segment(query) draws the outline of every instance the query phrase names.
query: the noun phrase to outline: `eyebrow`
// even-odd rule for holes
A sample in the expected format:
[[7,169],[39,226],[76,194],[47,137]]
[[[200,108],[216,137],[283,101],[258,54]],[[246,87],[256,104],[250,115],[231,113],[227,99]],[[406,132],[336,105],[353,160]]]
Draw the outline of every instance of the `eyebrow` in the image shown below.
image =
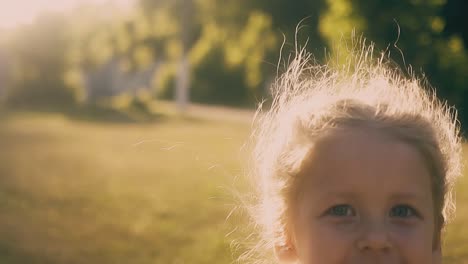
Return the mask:
[[357,198],[359,196],[358,193],[352,192],[346,192],[334,191],[330,191],[332,192],[327,192],[323,197],[322,195],[321,200],[324,200],[332,198],[336,198],[349,199],[353,200]]
[[[425,196],[418,192],[399,192],[391,194],[390,199],[391,200],[412,200],[414,201],[423,200]],[[328,192],[322,199],[336,198],[351,199],[356,199],[359,197],[359,193],[346,191],[347,192],[335,191],[336,192],[331,191],[333,192]]]
[[414,200],[422,200],[424,196],[423,195],[419,193],[407,192],[401,192],[393,194],[391,196],[392,201],[393,200],[407,200],[405,199]]

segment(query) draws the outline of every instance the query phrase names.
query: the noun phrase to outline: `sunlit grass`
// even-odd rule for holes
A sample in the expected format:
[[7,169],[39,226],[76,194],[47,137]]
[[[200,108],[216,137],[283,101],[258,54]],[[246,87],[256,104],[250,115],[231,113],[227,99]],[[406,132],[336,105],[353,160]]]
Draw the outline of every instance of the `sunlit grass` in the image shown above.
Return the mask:
[[239,149],[247,134],[247,123],[215,123],[205,120],[177,118],[150,124],[95,123],[69,120],[59,115],[17,115],[3,119],[0,126],[1,150],[0,157],[0,263],[122,263],[228,263],[232,260],[229,248],[230,239],[224,237],[232,228],[225,223],[225,218],[234,205],[233,197],[225,190],[233,184],[233,178],[241,173],[240,169]]
[[[234,223],[225,219],[235,204],[235,199],[229,189],[242,174],[241,167],[242,156],[240,149],[248,134],[249,122],[211,120],[199,117],[184,118],[172,115],[150,123],[85,121],[68,118],[58,114],[42,114],[18,113],[2,117],[0,127],[0,263],[230,263],[233,259],[230,247],[232,236],[226,236],[234,227]],[[466,263],[468,259],[468,231],[463,226],[468,220],[468,179],[464,179],[458,186],[458,216],[449,229],[445,242],[446,263]]]

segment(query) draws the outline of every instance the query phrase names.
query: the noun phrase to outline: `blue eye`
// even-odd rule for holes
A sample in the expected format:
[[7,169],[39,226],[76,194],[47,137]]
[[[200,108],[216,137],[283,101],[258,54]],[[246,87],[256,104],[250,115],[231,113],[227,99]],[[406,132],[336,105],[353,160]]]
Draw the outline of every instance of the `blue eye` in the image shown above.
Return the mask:
[[337,205],[330,208],[326,211],[326,214],[329,215],[337,217],[346,217],[355,216],[356,214],[355,210],[349,205],[343,204],[341,205]]
[[412,206],[404,205],[397,205],[391,209],[390,214],[391,217],[404,218],[408,218],[412,217],[419,216],[416,210],[411,207]]

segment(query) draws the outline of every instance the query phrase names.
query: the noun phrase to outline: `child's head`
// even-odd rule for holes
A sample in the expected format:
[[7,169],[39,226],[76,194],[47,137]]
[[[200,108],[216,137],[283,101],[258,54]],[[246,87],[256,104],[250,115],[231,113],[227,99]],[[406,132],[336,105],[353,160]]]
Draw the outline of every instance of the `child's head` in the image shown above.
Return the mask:
[[261,230],[262,245],[275,253],[280,263],[328,264],[349,263],[402,263],[415,264],[440,262],[441,231],[453,210],[452,188],[455,178],[459,175],[461,146],[454,112],[421,87],[421,83],[412,77],[406,80],[381,59],[372,59],[372,49],[368,48],[353,57],[349,64],[341,68],[315,65],[310,62],[310,55],[301,50],[284,74],[278,79],[274,87],[274,101],[267,113],[259,113],[254,132],[254,173],[258,191],[257,202],[252,211]]

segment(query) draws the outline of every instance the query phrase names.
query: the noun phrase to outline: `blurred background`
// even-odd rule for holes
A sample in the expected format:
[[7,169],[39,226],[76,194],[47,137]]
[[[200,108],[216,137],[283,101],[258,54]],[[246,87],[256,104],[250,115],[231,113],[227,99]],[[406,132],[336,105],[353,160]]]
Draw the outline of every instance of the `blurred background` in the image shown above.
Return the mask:
[[[120,0],[116,1],[94,0],[0,0],[0,263],[230,263],[243,253],[243,242],[249,233],[236,193],[245,189],[242,145],[247,139],[255,105],[269,96],[269,85],[276,75],[278,62],[286,60],[294,49],[296,26],[303,19],[297,38],[320,61],[337,53],[336,45],[354,31],[376,43],[377,50],[388,50],[396,63],[426,77],[442,99],[457,107],[463,131],[468,130],[468,2],[464,0],[295,0]],[[444,242],[444,263],[468,263],[468,230],[462,226],[468,219],[468,179],[462,179],[457,187],[458,215],[449,227]]]

